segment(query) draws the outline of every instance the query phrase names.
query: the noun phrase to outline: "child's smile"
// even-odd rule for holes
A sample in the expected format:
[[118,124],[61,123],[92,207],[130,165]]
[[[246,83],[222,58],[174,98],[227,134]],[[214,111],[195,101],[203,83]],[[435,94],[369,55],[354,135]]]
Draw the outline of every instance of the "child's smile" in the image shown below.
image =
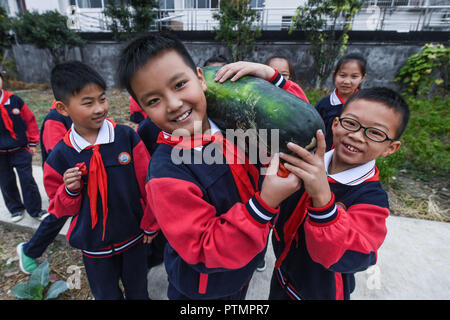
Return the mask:
[[201,128],[203,132],[209,128],[206,111],[206,98],[204,94],[206,90],[206,84],[201,69],[197,68],[196,72],[190,68],[176,51],[172,50],[167,50],[154,57],[149,59],[146,65],[141,68],[132,78],[131,85],[138,101],[152,121],[165,132],[181,136],[188,136],[194,134],[194,124],[198,123],[195,127]]
[[[376,142],[369,139],[365,134],[363,127],[356,131],[350,131],[342,127],[341,123],[335,117],[332,127],[335,150],[329,172],[333,174],[339,172],[358,166],[380,157],[384,157],[396,151],[400,145],[400,141],[392,141],[388,140],[381,142]],[[393,110],[381,103],[362,99],[358,99],[351,102],[344,110],[341,115],[342,118],[350,118],[360,122],[363,126],[375,128],[381,130],[391,137],[395,137],[400,123],[400,115]]]

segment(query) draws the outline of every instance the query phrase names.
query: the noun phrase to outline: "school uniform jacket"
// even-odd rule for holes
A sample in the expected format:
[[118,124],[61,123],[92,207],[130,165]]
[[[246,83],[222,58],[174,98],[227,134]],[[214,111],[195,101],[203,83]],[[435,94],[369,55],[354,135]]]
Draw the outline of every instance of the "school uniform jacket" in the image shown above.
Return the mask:
[[147,118],[142,121],[139,124],[137,128],[137,132],[140,138],[141,138],[150,154],[151,155],[152,155],[158,145],[157,140],[158,136],[161,131],[151,120],[150,118]]
[[323,98],[317,103],[315,107],[321,116],[323,120],[325,125],[325,129],[326,151],[328,151],[332,148],[333,140],[332,125],[334,118],[339,117],[342,111],[345,101],[338,96],[336,89],[334,89],[331,95]]
[[54,106],[55,100],[49,112],[45,118],[42,124],[40,132],[41,149],[42,157],[42,164],[45,162],[49,154],[53,149],[59,141],[63,139],[67,131],[71,128],[72,122],[69,116],[64,116],[58,112]]
[[[226,160],[234,155],[230,150],[221,153],[222,139],[219,129],[210,121],[214,137],[210,139],[199,138],[200,144],[195,144],[181,148],[172,141],[172,136],[164,132],[160,133],[158,140],[160,144],[153,154],[148,173],[148,181],[146,187],[149,205],[157,222],[168,242],[165,249],[164,261],[169,280],[179,292],[193,299],[215,299],[235,293],[248,283],[258,264],[264,258],[269,230],[268,223],[275,217],[278,211],[266,205],[259,196],[258,188],[259,170],[252,164],[230,165]],[[216,161],[203,160],[212,154],[217,156]]]
[[138,124],[142,121],[148,117],[147,115],[132,97],[130,96],[129,101],[130,99],[130,121],[131,121]]
[[[7,111],[9,119],[4,119],[0,113],[0,151],[9,152],[17,151],[28,146],[36,146],[39,141],[39,131],[34,114],[32,112],[24,101],[19,97],[7,91],[1,90],[0,102]],[[11,128],[8,129],[7,124],[10,118],[11,124]]]
[[[329,175],[328,179],[333,196],[329,204],[322,208],[313,208],[309,196],[305,193],[303,188],[281,204],[280,213],[275,227],[276,233],[272,238],[273,246],[277,260],[274,271],[281,286],[292,299],[348,299],[355,286],[354,272],[366,270],[370,266],[376,263],[377,252],[384,240],[387,232],[385,222],[389,214],[388,198],[378,179],[378,170],[375,166],[375,160],[361,166],[333,175]],[[284,231],[290,229],[288,220],[295,212],[304,213],[296,217],[296,226],[291,224],[296,232],[290,236]],[[328,169],[334,149],[325,154],[325,164]]]
[[[73,127],[69,130],[62,141],[58,143],[49,156],[44,166],[44,185],[50,200],[48,211],[58,217],[73,216],[66,238],[73,247],[81,249],[84,255],[96,258],[108,257],[124,251],[142,239],[143,235],[140,225],[146,207],[145,186],[146,175],[150,155],[134,130],[126,126],[118,125],[109,120],[105,120],[100,130],[95,145],[100,145],[99,149],[107,177],[107,204],[108,210],[105,228],[103,228],[103,217],[102,202],[99,194],[97,201],[97,222],[93,228],[89,197],[87,188],[90,162],[93,153],[92,149],[86,149],[90,144],[75,132]],[[83,188],[77,192],[72,192],[65,187],[63,180],[64,173],[67,169],[75,167],[79,163],[84,163],[87,168],[87,174],[82,176]]]

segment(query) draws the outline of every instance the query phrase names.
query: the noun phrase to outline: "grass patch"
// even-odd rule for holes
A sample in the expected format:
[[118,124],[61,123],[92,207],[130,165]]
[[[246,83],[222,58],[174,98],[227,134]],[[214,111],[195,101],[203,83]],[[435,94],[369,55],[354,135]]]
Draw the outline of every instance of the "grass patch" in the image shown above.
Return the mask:
[[398,170],[406,170],[412,177],[427,181],[436,176],[448,176],[450,165],[450,145],[449,147],[450,118],[448,112],[450,105],[450,97],[416,98],[406,96],[406,100],[410,108],[411,115],[407,129],[401,139],[402,145],[400,149],[394,154],[386,158],[377,160],[377,165],[382,173],[382,182],[389,183],[396,174]]

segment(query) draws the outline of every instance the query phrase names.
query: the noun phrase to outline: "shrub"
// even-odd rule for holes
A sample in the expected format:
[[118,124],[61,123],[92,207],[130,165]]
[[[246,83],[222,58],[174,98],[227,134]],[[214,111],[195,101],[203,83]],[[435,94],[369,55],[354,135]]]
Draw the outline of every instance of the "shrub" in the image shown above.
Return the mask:
[[405,96],[406,100],[410,107],[411,114],[408,126],[404,134],[401,138],[402,144],[401,148],[394,154],[386,158],[376,160],[381,173],[382,182],[387,183],[391,182],[392,177],[396,175],[398,170],[405,169],[412,175],[425,181],[430,179],[434,176],[445,176],[449,174],[450,164],[450,145],[448,144],[450,127],[450,118],[448,114],[450,103],[450,97],[437,96],[430,99],[424,98],[418,99],[412,96]]
[[83,45],[84,42],[77,33],[67,27],[67,17],[56,11],[47,11],[41,14],[36,11],[32,12],[25,11],[23,14],[12,20],[12,27],[16,35],[18,41],[24,43],[33,44],[38,48],[48,50],[52,57],[55,64],[63,61],[64,60],[66,48],[78,47]]
[[[115,39],[121,41],[132,39],[134,33],[144,33],[150,31],[158,12],[153,9],[159,8],[158,2],[154,0],[131,0],[133,1],[122,1],[118,6],[114,3],[108,4],[104,11],[105,16],[109,18],[107,25],[108,29],[113,33]],[[129,2],[130,5],[125,4]]]
[[431,94],[448,94],[450,87],[449,78],[450,48],[445,48],[444,44],[425,44],[418,53],[411,55],[404,66],[400,70],[394,81],[400,82],[405,93],[414,95],[415,96],[428,96]]
[[225,43],[230,54],[233,62],[243,60],[247,54],[251,51],[255,43],[255,39],[261,36],[261,32],[259,28],[252,26],[259,18],[258,12],[250,7],[250,0],[232,0],[230,1],[220,1],[220,7],[218,13],[213,13],[213,18],[219,22],[220,26],[215,29],[216,36],[216,40],[221,41]]

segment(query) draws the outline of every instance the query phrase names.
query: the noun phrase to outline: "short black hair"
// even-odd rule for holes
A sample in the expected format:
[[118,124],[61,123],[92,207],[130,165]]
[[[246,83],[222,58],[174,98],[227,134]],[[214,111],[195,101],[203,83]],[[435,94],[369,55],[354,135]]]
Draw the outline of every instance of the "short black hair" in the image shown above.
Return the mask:
[[366,60],[361,54],[357,53],[349,53],[340,58],[337,63],[335,69],[333,73],[333,77],[334,79],[336,75],[339,71],[339,70],[342,66],[344,64],[351,61],[356,61],[358,64],[360,68],[362,75],[366,75],[366,70],[367,62]]
[[117,73],[118,77],[118,81],[121,88],[125,88],[132,97],[139,103],[137,98],[131,87],[131,80],[141,67],[142,69],[151,57],[152,58],[165,51],[173,50],[179,54],[187,65],[197,74],[197,70],[196,65],[182,42],[172,35],[168,33],[155,33],[136,38],[129,43],[123,50],[120,56]]
[[99,73],[89,66],[79,61],[68,61],[56,65],[51,72],[51,78],[50,80],[53,93],[56,100],[61,101],[68,105],[70,97],[71,97],[77,94],[88,85],[92,84],[96,84],[103,89],[106,90],[107,87],[105,81]]
[[395,136],[394,140],[398,140],[404,132],[407,126],[409,119],[410,115],[409,106],[403,98],[399,93],[391,89],[384,87],[374,87],[372,88],[362,89],[357,92],[350,97],[346,102],[341,113],[343,113],[347,106],[353,101],[362,99],[381,103],[391,109],[400,114],[402,119],[397,131],[396,138]]
[[225,56],[219,54],[211,57],[204,62],[204,66],[207,66],[213,63],[229,64],[227,63],[229,63],[228,59],[224,57]]
[[290,61],[286,56],[280,55],[273,55],[266,59],[264,63],[265,65],[269,65],[270,61],[274,59],[280,59],[285,60],[287,61],[290,75],[290,79],[291,81],[295,81],[296,80],[295,71]]

